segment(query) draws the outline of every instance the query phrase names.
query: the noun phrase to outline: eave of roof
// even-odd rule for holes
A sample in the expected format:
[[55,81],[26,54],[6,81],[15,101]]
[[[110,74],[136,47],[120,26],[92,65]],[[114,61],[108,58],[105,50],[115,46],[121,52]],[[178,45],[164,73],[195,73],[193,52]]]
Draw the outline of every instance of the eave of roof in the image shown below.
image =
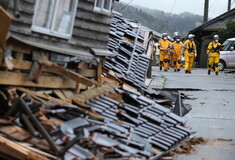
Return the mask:
[[216,17],[217,18],[211,19],[211,20],[206,22],[190,31],[190,33],[192,33],[197,32],[197,31],[202,29],[210,25],[211,24],[215,23],[216,21],[220,21],[220,20],[225,18],[231,15],[233,15],[234,17],[235,12],[235,8],[233,9],[232,9],[229,11]]

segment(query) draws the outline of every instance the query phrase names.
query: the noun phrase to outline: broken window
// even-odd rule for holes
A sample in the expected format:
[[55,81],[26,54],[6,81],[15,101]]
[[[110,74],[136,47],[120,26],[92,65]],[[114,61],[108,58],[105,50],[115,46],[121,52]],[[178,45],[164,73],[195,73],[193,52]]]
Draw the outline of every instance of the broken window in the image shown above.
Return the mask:
[[37,0],[36,4],[34,17],[32,29],[35,31],[47,34],[61,37],[68,38],[71,36],[77,7],[77,0]]
[[111,11],[112,0],[95,0],[95,5],[94,10],[100,12],[104,13],[108,13],[108,15]]

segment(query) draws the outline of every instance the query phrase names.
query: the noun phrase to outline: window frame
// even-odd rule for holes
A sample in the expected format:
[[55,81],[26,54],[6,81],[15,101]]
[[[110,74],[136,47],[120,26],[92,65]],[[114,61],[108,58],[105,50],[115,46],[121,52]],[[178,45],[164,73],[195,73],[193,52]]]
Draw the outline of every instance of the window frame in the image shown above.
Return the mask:
[[47,35],[61,38],[70,39],[72,36],[73,31],[74,27],[75,20],[76,18],[76,14],[78,6],[78,1],[80,0],[75,0],[74,10],[72,14],[71,23],[70,33],[62,33],[55,30],[56,16],[57,14],[59,1],[57,0],[54,1],[54,6],[51,12],[52,14],[50,21],[51,25],[50,25],[49,29],[37,26],[38,25],[35,25],[36,16],[37,14],[37,10],[39,6],[39,1],[41,0],[36,0],[36,3],[34,7],[34,13],[33,20],[31,28],[31,30],[40,33],[45,34]]
[[101,5],[102,7],[101,8],[96,6],[98,1],[99,0],[95,0],[94,7],[94,11],[100,13],[106,14],[110,15],[111,13],[112,4],[113,0],[109,0],[109,10],[108,10],[104,8],[104,1],[106,0],[100,0],[102,1]]

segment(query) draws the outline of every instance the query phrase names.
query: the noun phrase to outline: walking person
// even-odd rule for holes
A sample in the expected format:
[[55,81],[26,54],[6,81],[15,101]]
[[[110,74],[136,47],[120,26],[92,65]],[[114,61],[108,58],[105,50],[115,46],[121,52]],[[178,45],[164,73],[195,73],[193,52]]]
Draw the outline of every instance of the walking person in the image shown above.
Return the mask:
[[190,35],[189,33],[188,38],[184,43],[182,50],[182,55],[184,55],[185,63],[185,65],[184,70],[186,74],[189,73],[189,74],[191,73],[194,61],[194,57],[195,58],[197,53],[196,49],[196,45],[194,41],[194,39],[195,35],[191,34]]
[[162,70],[163,65],[164,67],[164,71],[168,71],[170,62],[170,56],[171,42],[168,40],[167,35],[168,34],[164,33],[162,35],[162,40],[159,41],[158,47],[160,51],[159,60],[160,58],[160,70]]
[[172,61],[175,73],[177,70],[179,73],[181,66],[182,62],[181,60],[181,56],[183,45],[183,44],[180,39],[180,36],[176,36],[175,39],[175,43],[174,41],[172,46],[173,46],[171,53],[172,51]]
[[218,35],[214,35],[213,40],[214,41],[210,42],[207,48],[207,54],[209,58],[208,63],[208,75],[210,75],[212,66],[214,63],[215,70],[215,74],[218,75],[219,69],[219,65],[218,65],[219,63],[220,53],[219,53],[222,48],[221,44],[219,42],[219,37]]

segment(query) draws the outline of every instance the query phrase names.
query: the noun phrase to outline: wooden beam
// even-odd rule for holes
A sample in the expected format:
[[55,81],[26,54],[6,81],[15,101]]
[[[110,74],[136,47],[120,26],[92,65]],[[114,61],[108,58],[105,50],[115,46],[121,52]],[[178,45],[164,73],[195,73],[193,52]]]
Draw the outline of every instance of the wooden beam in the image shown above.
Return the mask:
[[13,69],[26,70],[30,70],[32,68],[32,64],[34,63],[27,61],[11,60],[13,61],[11,61],[14,67],[13,68]]
[[81,75],[85,77],[91,78],[95,78],[97,74],[96,71],[97,70],[89,69],[81,69],[79,73]]
[[[64,69],[58,66],[51,66],[53,67],[45,66],[47,67],[43,67],[42,70],[44,72],[54,73],[60,75],[70,78],[73,80],[78,82],[78,83],[82,83],[82,82],[84,83],[79,85],[80,89],[84,89],[88,88],[85,86],[91,86],[98,83],[92,81],[81,75],[69,70]],[[29,71],[32,67],[32,64],[34,63],[27,61],[23,61],[13,60],[11,61],[14,66],[13,69],[25,70]],[[51,88],[57,88],[55,87],[48,87]],[[88,72],[89,74],[91,73],[92,75],[92,72]],[[74,89],[77,87],[75,86],[76,87],[72,87]],[[77,77],[81,77],[82,78],[77,78]],[[62,87],[62,88],[66,88],[66,87]],[[70,87],[68,87],[68,88],[72,88]],[[40,77],[39,80],[40,82]],[[1,80],[0,83],[1,85]],[[63,74],[64,73],[66,74]]]
[[48,158],[44,157],[29,150],[9,140],[5,138],[0,136],[0,151],[5,154],[11,157],[13,157],[17,159],[28,160],[26,159],[41,160],[48,160]]
[[34,83],[30,81],[28,81],[28,74],[10,72],[6,72],[0,71],[0,84],[3,85],[23,86],[32,87],[51,88],[61,88],[59,89],[66,88],[75,89],[76,86],[75,81],[59,77],[55,76],[47,76],[41,75],[39,78],[39,79],[38,83]]
[[40,64],[43,64],[43,71],[44,71],[48,72],[53,73],[67,77],[80,83],[90,87],[91,86],[95,85],[99,86],[101,85],[96,82],[92,81],[89,79],[79,74],[67,69],[65,69],[59,66],[54,63],[47,61],[49,62],[42,61],[44,62],[40,62]]
[[103,59],[104,58],[100,58],[100,60],[97,66],[97,72],[96,76],[97,74],[97,79],[98,83],[100,83],[101,85],[102,81],[101,77],[102,73]]
[[0,67],[2,65],[3,59],[3,51],[0,46]]
[[2,7],[1,5],[0,7],[0,23],[1,21],[0,30],[0,48],[4,49],[5,47],[5,43],[9,29],[10,25],[12,21],[12,18],[9,13],[5,11]]
[[71,104],[70,101],[58,99],[50,96],[46,94],[35,92],[31,90],[24,88],[18,87],[17,90],[23,92],[27,94],[35,97],[39,97],[49,101],[50,99],[50,101],[62,104]]
[[[26,61],[13,60],[11,61],[14,66],[14,69],[26,70],[30,70],[32,67],[32,62]],[[81,68],[83,69],[80,69],[79,73],[77,73],[85,77],[95,77],[96,75],[96,71],[91,69],[87,69]],[[48,69],[44,69],[43,71],[46,72],[44,71],[48,71]]]
[[13,52],[14,51],[19,52],[25,54],[31,54],[33,47],[28,45],[22,44],[24,43],[17,42],[13,42],[15,41],[11,42]]
[[98,87],[96,88],[90,89],[79,94],[74,96],[74,99],[82,103],[83,103],[91,99],[101,95],[108,94],[116,88],[119,86],[117,85],[111,84],[108,84],[104,85],[100,86],[102,87]]

